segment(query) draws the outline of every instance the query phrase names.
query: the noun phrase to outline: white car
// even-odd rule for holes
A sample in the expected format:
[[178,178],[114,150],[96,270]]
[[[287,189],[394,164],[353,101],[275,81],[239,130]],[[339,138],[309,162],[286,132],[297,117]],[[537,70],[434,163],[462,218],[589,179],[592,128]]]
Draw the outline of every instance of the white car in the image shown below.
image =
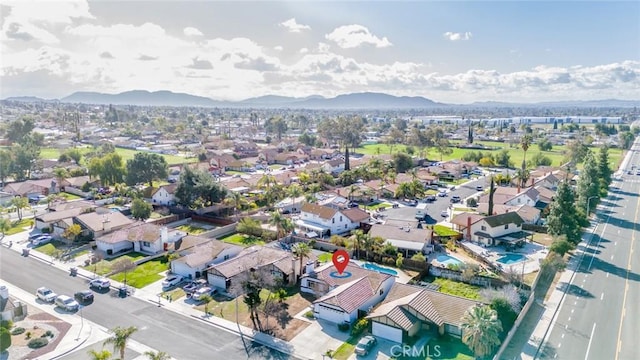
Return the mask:
[[47,243],[51,241],[52,239],[53,238],[49,235],[43,235],[41,236],[36,238],[30,241],[33,246],[39,246]]
[[162,283],[163,288],[168,288],[177,285],[183,281],[183,277],[179,275],[169,275]]
[[217,291],[209,287],[204,287],[199,289],[192,295],[192,299],[199,301],[206,295],[211,295],[215,293]]
[[53,303],[57,297],[57,296],[59,296],[50,289],[45,287],[41,287],[36,290],[36,294],[37,298],[41,300],[46,302]]
[[449,215],[448,211],[447,210],[443,210],[440,215],[443,217],[448,217]]
[[59,295],[55,300],[55,305],[60,308],[67,311],[77,311],[79,308],[79,303],[72,298],[68,296],[64,295]]
[[92,288],[101,289],[99,290],[111,288],[110,287],[110,281],[106,279],[102,278],[97,278],[95,279],[94,279],[89,282],[89,286]]

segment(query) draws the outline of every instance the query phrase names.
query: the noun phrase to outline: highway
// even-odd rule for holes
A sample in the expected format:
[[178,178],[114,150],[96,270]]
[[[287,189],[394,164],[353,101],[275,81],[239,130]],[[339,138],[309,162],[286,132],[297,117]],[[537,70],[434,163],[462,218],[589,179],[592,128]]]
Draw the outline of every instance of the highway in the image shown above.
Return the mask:
[[640,332],[640,263],[637,249],[640,239],[638,222],[640,218],[640,175],[626,174],[632,165],[640,166],[640,146],[637,141],[633,148],[628,163],[623,165],[621,179],[613,181],[610,196],[600,203],[605,208],[597,214],[600,222],[587,246],[580,247],[584,255],[570,284],[561,284],[567,291],[551,329],[548,341],[539,357],[545,359],[553,358],[562,359],[599,359],[622,360],[640,359],[640,349],[637,345]]
[[[82,310],[84,318],[109,329],[118,326],[135,326],[140,330],[131,337],[136,341],[160,351],[164,351],[181,360],[222,359],[230,360],[241,359],[292,359],[290,356],[251,342],[225,330],[205,324],[195,319],[160,308],[156,305],[133,297],[121,298],[117,297],[115,291],[104,294],[95,293],[95,302]],[[31,293],[41,286],[48,286],[57,293],[71,295],[77,291],[88,288],[86,279],[70,277],[68,273],[32,258],[21,257],[17,252],[0,246],[0,278]],[[73,354],[68,358],[73,359]]]

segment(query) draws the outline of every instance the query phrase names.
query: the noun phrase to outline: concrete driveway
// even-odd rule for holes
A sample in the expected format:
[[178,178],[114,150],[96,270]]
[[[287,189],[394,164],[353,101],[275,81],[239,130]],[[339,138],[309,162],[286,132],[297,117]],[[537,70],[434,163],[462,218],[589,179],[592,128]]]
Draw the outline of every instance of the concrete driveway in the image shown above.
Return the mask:
[[376,337],[377,343],[373,348],[370,353],[365,356],[360,356],[353,353],[347,360],[386,360],[392,358],[392,346],[402,346],[398,344],[382,338]]
[[323,359],[322,355],[328,350],[337,350],[349,337],[349,333],[340,331],[335,323],[328,322],[323,320],[312,320],[310,325],[295,337],[288,342],[294,347],[297,354],[302,354],[311,359]]

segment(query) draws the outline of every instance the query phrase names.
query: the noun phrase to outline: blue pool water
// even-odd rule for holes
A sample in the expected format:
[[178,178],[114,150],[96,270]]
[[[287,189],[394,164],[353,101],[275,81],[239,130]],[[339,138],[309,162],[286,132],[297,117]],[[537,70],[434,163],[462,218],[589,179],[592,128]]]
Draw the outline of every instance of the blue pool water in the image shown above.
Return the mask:
[[524,261],[527,258],[523,255],[519,254],[507,254],[496,260],[496,261],[502,264],[509,265]]
[[388,268],[382,267],[374,263],[365,263],[360,266],[366,269],[372,270],[387,274],[394,276],[397,276],[397,271]]
[[439,263],[445,266],[452,265],[459,265],[457,266],[463,265],[463,262],[454,257],[447,255],[439,255],[436,259]]

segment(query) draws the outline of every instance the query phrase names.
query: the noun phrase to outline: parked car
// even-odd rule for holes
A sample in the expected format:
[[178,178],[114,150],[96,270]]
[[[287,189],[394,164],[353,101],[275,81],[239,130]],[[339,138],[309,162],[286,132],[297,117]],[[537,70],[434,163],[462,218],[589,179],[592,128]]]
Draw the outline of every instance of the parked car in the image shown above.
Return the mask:
[[46,235],[42,235],[31,240],[32,247],[33,246],[39,246],[47,243],[51,241],[52,241],[52,236],[47,234]]
[[362,356],[366,356],[371,350],[374,347],[377,342],[376,338],[370,335],[367,335],[362,338],[357,344],[355,348],[355,353],[358,355]]
[[459,203],[461,200],[460,196],[456,195],[452,196],[452,197],[450,201],[452,203]]
[[67,311],[77,311],[79,308],[79,303],[72,298],[68,296],[64,295],[59,295],[55,300],[55,305],[60,308]]
[[190,282],[183,287],[183,290],[187,293],[192,293],[199,289],[207,284],[207,281],[203,279],[198,279],[200,280],[192,281]]
[[447,193],[444,191],[442,191],[438,193],[438,197],[447,197]]
[[94,295],[92,291],[88,290],[81,290],[83,291],[79,291],[74,294],[74,297],[77,302],[81,304],[88,304],[92,303],[94,299]]
[[209,287],[203,287],[199,289],[192,295],[192,299],[199,301],[206,295],[212,295],[214,294],[218,291]]
[[476,191],[484,191],[484,187],[480,185],[477,185],[476,187]]
[[433,195],[429,195],[425,197],[425,202],[427,202],[427,203],[436,201],[436,197]]
[[449,215],[448,211],[446,210],[442,210],[441,212],[441,216],[444,217],[448,217]]
[[110,288],[110,281],[106,279],[102,278],[98,278],[91,280],[89,283],[90,288],[95,288],[101,290]]
[[179,275],[169,275],[162,283],[163,288],[168,288],[177,285],[183,281],[183,277]]
[[47,234],[44,234],[39,232],[37,233],[36,233],[29,235],[28,239],[30,240],[28,241],[31,241],[37,238],[41,237]]
[[45,287],[41,287],[36,290],[36,294],[37,298],[41,300],[46,302],[53,303],[57,297],[57,296],[59,296],[50,289]]

